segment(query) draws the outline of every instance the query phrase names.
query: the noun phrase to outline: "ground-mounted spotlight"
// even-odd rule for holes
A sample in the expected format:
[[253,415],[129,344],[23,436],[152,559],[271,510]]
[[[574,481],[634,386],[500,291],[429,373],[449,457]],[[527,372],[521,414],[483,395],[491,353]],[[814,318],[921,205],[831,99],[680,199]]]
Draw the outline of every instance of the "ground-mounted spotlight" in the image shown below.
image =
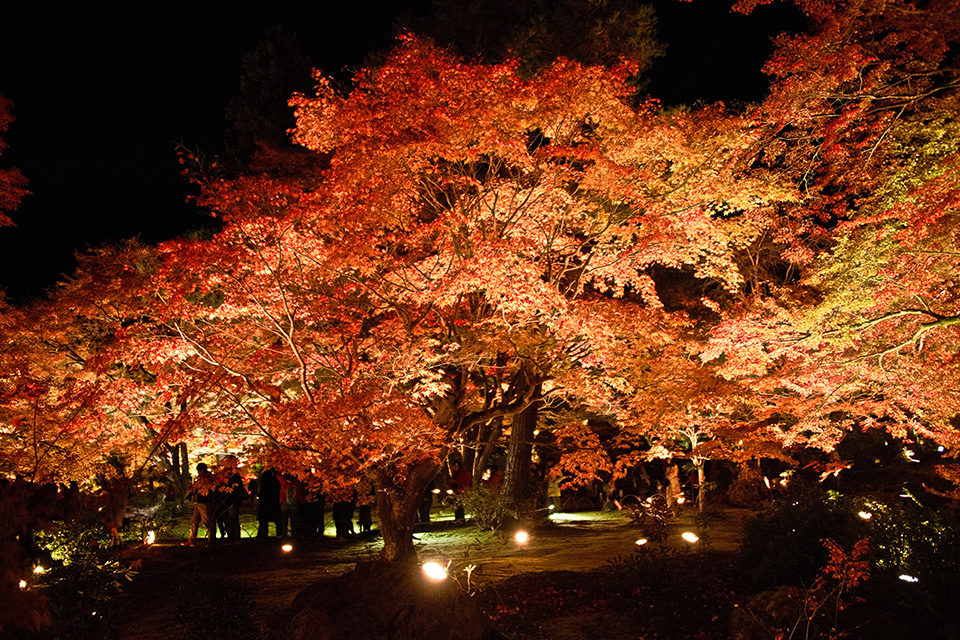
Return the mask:
[[700,539],[698,535],[690,531],[686,531],[681,534],[683,540],[691,544],[697,543]]
[[857,515],[862,519],[866,520],[870,520],[871,519],[873,514],[871,512],[863,511],[859,511]]
[[27,587],[27,583],[26,581],[21,579],[19,582],[19,587],[20,589],[24,589]]
[[281,545],[281,550],[285,553],[290,553],[293,549],[293,545],[288,543]]
[[686,500],[686,499],[683,495],[679,495],[681,496],[678,496],[677,501],[678,504],[684,504]]
[[555,505],[552,504],[547,506],[548,510],[552,511],[555,510]]
[[648,543],[648,539],[644,538],[640,538],[635,541],[635,544],[639,546],[643,546],[647,544]]
[[35,574],[40,575],[38,574],[43,574],[46,570],[43,566],[39,565],[38,565],[34,567],[33,572]]
[[915,583],[918,582],[918,578],[907,574],[902,574],[898,576],[900,580],[911,583]]
[[519,545],[525,545],[529,540],[529,534],[524,530],[519,530],[515,532],[514,537],[515,542]]
[[147,531],[147,534],[144,539],[144,544],[149,545],[154,544],[156,540],[156,535],[155,531]]
[[422,563],[421,569],[427,578],[438,582],[446,579],[448,575],[447,569],[439,563],[432,561]]
[[441,493],[441,490],[438,488],[434,488],[432,491],[433,494],[437,494]]

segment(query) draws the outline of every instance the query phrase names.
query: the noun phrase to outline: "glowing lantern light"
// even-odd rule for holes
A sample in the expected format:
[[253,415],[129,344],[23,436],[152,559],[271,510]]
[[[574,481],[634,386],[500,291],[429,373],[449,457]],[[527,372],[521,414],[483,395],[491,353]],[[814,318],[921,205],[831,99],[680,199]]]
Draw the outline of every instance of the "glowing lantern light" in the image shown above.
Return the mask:
[[21,589],[25,589],[27,586],[27,582],[24,580],[20,580],[19,583],[19,588]]
[[684,496],[680,495],[677,499],[677,503],[680,504],[684,504],[686,500]]
[[436,562],[431,561],[423,564],[421,568],[425,575],[432,580],[439,581],[445,580],[448,574],[446,568]]
[[864,511],[859,511],[858,514],[859,517],[865,520],[868,520],[872,518],[872,513]]
[[907,582],[913,583],[918,582],[918,578],[907,574],[901,574],[899,577],[900,580]]
[[635,541],[635,545],[642,546],[648,543],[648,540],[645,538],[640,538]]
[[693,544],[699,541],[699,536],[692,532],[687,531],[682,533],[681,536],[686,542]]
[[520,545],[523,545],[527,543],[529,539],[529,535],[525,530],[519,530],[515,533],[514,538],[515,542]]
[[34,567],[33,572],[35,574],[41,574],[45,572],[45,568],[39,565],[38,565]]
[[447,489],[446,492],[449,495],[453,495],[454,493],[455,492],[451,489]]
[[282,544],[281,549],[284,553],[288,553],[292,551],[293,550],[293,546],[291,544],[287,543],[288,544]]
[[156,539],[156,535],[154,531],[150,530],[147,534],[144,540],[145,545],[150,545],[154,543]]
[[438,494],[442,491],[438,488],[434,488],[432,491],[433,494]]

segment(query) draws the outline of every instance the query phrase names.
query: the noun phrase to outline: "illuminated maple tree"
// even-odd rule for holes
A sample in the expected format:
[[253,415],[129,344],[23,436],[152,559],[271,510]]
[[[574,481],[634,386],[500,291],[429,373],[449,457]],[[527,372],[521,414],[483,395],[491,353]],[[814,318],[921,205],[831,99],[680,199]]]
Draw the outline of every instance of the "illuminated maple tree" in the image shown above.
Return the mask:
[[[315,153],[264,173],[206,183],[201,201],[224,217],[224,230],[209,240],[180,241],[163,246],[162,317],[195,352],[193,363],[225,372],[232,382],[225,397],[239,427],[253,423],[277,449],[304,465],[346,475],[367,472],[376,480],[386,557],[399,558],[413,551],[409,535],[420,494],[449,448],[493,420],[509,416],[518,441],[530,441],[540,407],[586,402],[605,412],[631,391],[605,373],[617,357],[617,336],[626,332],[639,342],[661,339],[651,328],[663,314],[650,272],[655,266],[685,271],[722,289],[735,290],[742,279],[735,257],[738,248],[751,244],[774,202],[794,197],[764,170],[751,171],[741,154],[756,138],[755,123],[716,107],[662,114],[656,102],[627,106],[629,65],[603,70],[561,60],[532,78],[520,77],[515,64],[467,64],[423,41],[407,36],[381,66],[361,72],[346,95],[318,75],[316,95],[294,97],[298,124],[293,138]],[[728,202],[746,212],[734,219],[715,216],[710,202]],[[625,296],[641,301],[642,313],[618,301]]]
[[760,109],[777,129],[762,151],[766,162],[790,171],[802,197],[797,207],[786,208],[778,235],[782,257],[794,264],[790,277],[770,281],[715,331],[702,359],[720,362],[723,375],[746,382],[758,392],[755,413],[784,444],[833,449],[849,429],[882,428],[905,440],[920,435],[956,447],[957,355],[957,225],[958,187],[956,130],[958,77],[949,53],[960,35],[960,13],[955,2],[932,2],[920,8],[909,2],[797,3],[812,17],[811,33],[782,39],[767,69],[776,79],[770,98]]

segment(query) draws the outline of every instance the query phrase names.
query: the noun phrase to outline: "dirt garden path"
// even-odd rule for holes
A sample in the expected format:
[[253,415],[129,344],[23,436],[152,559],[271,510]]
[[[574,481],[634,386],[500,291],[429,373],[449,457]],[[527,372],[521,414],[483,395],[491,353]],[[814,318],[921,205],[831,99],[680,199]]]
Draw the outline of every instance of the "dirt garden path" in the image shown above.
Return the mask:
[[[151,546],[138,573],[120,601],[120,638],[134,640],[175,639],[178,610],[197,582],[221,583],[242,593],[254,621],[262,630],[269,617],[287,607],[302,588],[313,582],[352,570],[356,563],[374,559],[382,546],[379,538],[344,542],[328,538],[293,542],[293,551],[283,553],[280,541],[244,539],[237,545],[185,548],[174,542]],[[625,513],[591,512],[553,514],[550,520],[530,531],[527,543],[519,546],[512,537],[442,521],[414,534],[421,561],[435,559],[448,565],[453,576],[463,584],[466,578],[465,566],[474,565],[470,581],[473,590],[516,575],[544,571],[589,571],[634,551],[639,532]],[[670,525],[664,545],[697,551],[700,544],[717,551],[736,550],[743,521],[755,512],[748,509],[718,507],[712,510],[702,541],[691,545],[679,537],[683,531],[697,531],[694,512],[690,509]]]

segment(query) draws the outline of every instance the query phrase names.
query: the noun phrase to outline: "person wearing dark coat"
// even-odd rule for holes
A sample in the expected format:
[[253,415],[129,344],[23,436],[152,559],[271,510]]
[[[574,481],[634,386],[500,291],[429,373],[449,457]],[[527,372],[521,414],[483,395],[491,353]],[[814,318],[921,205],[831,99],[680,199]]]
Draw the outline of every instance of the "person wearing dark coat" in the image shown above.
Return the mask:
[[257,498],[258,538],[266,538],[269,534],[269,523],[273,522],[275,526],[275,532],[278,536],[280,532],[280,483],[272,469],[267,469],[263,473],[258,484]]
[[333,504],[332,509],[332,516],[335,524],[336,532],[336,537],[343,539],[353,536],[355,533],[353,524],[353,520],[355,508],[355,494],[349,501],[341,499]]
[[472,479],[470,472],[458,461],[453,461],[451,465],[451,477],[449,485],[454,494],[455,514],[455,521],[460,522],[465,521],[465,511],[463,503],[463,495],[471,489]]

